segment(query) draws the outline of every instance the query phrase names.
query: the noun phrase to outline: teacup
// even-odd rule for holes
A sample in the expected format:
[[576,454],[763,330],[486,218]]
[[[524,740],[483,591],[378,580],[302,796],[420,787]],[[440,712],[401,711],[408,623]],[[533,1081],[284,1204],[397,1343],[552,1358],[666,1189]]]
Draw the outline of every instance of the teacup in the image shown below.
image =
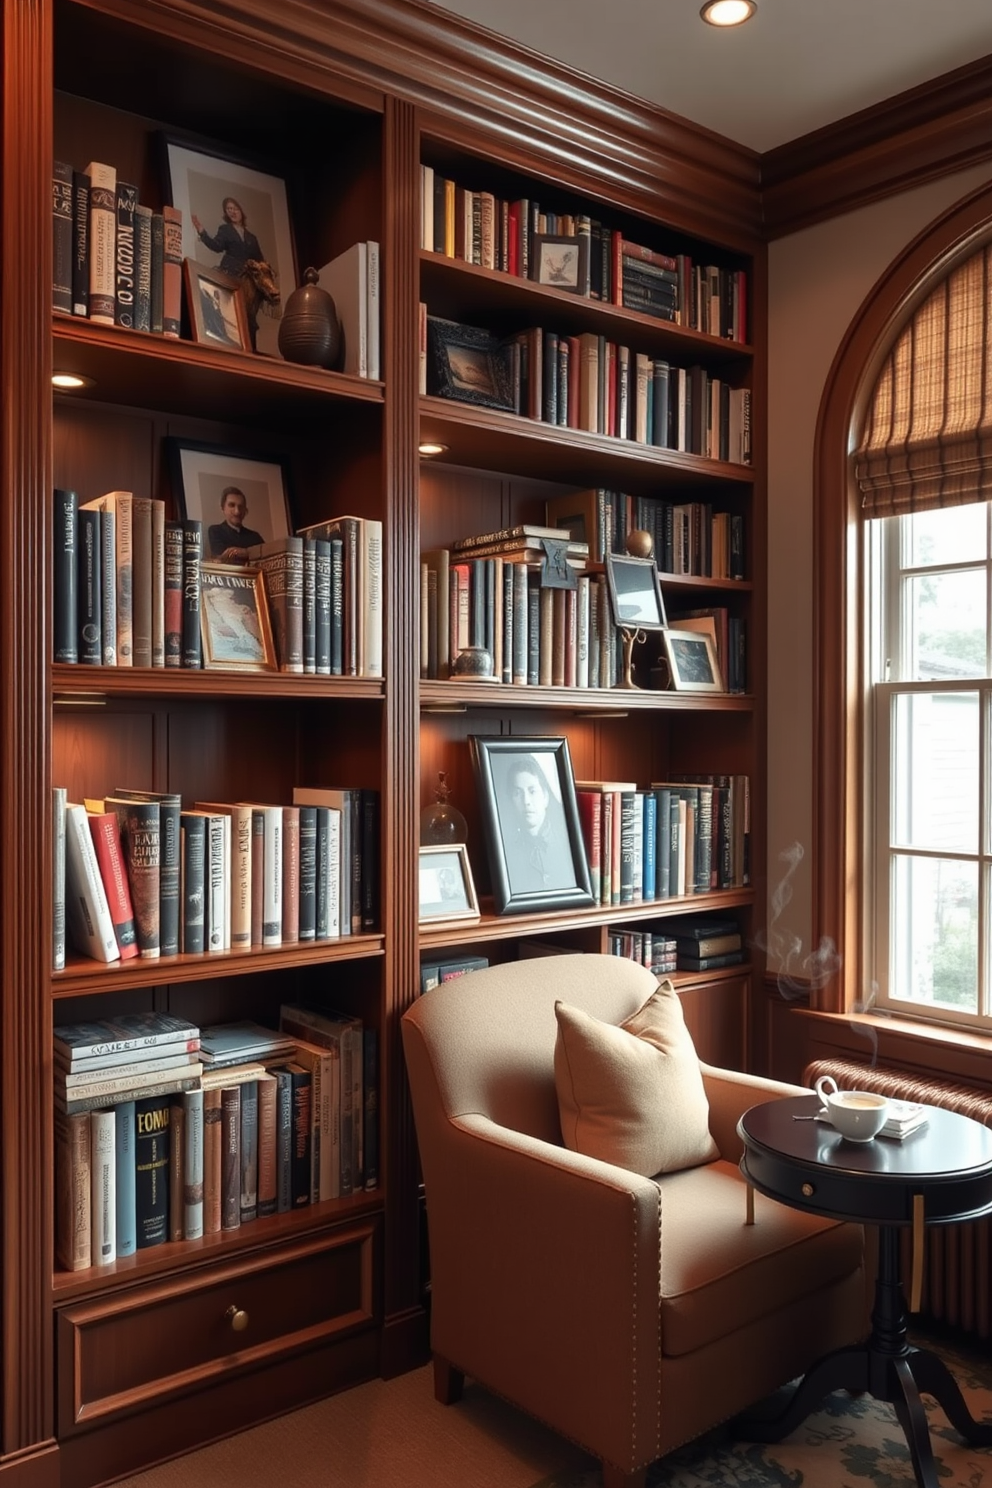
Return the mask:
[[836,1130],[847,1140],[865,1142],[872,1140],[885,1124],[889,1113],[889,1102],[886,1097],[872,1092],[840,1090],[832,1076],[826,1074],[819,1077],[815,1083],[815,1090],[824,1106],[826,1115]]

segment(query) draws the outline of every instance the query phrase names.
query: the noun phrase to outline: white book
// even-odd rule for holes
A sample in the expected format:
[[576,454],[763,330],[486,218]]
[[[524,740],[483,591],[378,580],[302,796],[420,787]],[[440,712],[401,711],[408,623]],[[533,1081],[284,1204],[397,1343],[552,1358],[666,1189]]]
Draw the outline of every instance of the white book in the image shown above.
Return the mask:
[[117,528],[115,492],[81,504],[80,509],[95,510],[100,514],[101,566],[101,600],[102,664],[108,666],[116,666],[118,661],[117,644]]
[[65,810],[66,833],[66,923],[68,932],[77,950],[99,961],[110,962],[119,960],[120,954],[94,846],[86,808],[82,804],[68,803]]
[[[138,1084],[147,1076],[153,1076],[167,1070],[187,1069],[190,1063],[196,1056],[189,1053],[184,1045],[165,1045],[160,1057],[147,1059],[134,1059],[118,1055],[116,1061],[102,1066],[89,1066],[80,1069],[68,1070],[56,1060],[55,1065],[55,1079],[59,1088],[71,1092],[83,1093],[110,1080],[119,1081],[123,1084]],[[169,1053],[169,1049],[176,1049],[176,1053]]]
[[66,821],[65,816],[67,797],[66,787],[53,787],[52,792],[52,970],[57,971],[64,970],[66,953],[66,931],[65,908],[66,874],[65,869]]
[[348,789],[295,787],[293,794],[294,804],[332,807],[329,853],[336,844],[336,863],[330,862],[328,871],[330,891],[329,913],[329,936],[350,933],[351,913],[351,797]]
[[183,1188],[184,1210],[184,1239],[189,1240],[200,1238],[204,1231],[203,1146],[204,1131],[203,1120],[203,1089],[183,1092],[182,1100],[184,1111],[183,1132],[184,1136]]
[[380,367],[381,317],[381,280],[380,247],[378,242],[370,240],[366,243],[367,257],[366,283],[367,289],[367,374],[370,379],[378,380],[381,375]]
[[282,944],[283,854],[283,812],[281,806],[266,806],[262,808],[264,816],[263,863],[263,946],[276,946]]
[[360,675],[375,678],[383,677],[383,524],[379,519],[364,518],[361,525],[362,599],[363,603],[363,623],[360,628]]
[[586,575],[578,579],[577,653],[577,670],[576,685],[580,688],[588,689],[589,684],[590,606],[590,580]]
[[92,1237],[91,1241],[92,1263],[96,1265],[110,1265],[116,1261],[116,1162],[115,1156],[116,1136],[116,1118],[113,1108],[94,1111],[91,1118],[91,1215]]
[[207,951],[215,954],[225,951],[226,925],[225,866],[225,817],[218,813],[211,813],[207,819],[206,873]]
[[317,284],[333,298],[343,340],[343,353],[339,364],[344,372],[363,377],[369,377],[368,262],[367,243],[361,242],[352,245],[320,269]]

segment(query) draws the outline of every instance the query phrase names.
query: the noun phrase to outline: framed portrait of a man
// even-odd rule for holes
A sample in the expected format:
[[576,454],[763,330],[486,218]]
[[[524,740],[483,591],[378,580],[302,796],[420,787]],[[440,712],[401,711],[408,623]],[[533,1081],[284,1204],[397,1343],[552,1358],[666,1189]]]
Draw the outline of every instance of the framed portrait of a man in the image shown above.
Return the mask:
[[496,914],[586,908],[593,904],[588,864],[581,829],[567,739],[563,737],[471,736],[469,742],[479,796]]
[[174,498],[181,518],[202,521],[204,561],[234,564],[247,562],[247,549],[288,535],[292,532],[287,470],[280,457],[250,454],[225,447],[171,437],[168,444]]

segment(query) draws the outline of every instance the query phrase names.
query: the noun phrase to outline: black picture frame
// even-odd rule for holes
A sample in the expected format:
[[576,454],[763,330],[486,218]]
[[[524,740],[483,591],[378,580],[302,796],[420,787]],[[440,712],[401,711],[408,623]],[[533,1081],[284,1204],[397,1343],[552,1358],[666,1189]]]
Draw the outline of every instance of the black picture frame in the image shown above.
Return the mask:
[[611,554],[606,555],[606,576],[612,616],[615,624],[620,628],[651,632],[663,631],[668,624],[658,569],[653,559]]
[[[169,436],[166,441],[173,496],[181,520],[200,520],[203,525],[203,561],[208,562],[242,563],[248,560],[244,555],[249,547],[288,536],[293,532],[288,468],[280,456]],[[241,539],[235,540],[230,533],[221,531],[227,524],[224,503],[231,488],[240,491],[246,500]]]
[[515,412],[510,350],[487,330],[435,317],[428,317],[428,391],[435,396],[504,411]]
[[[182,256],[204,267],[220,270],[241,282],[251,350],[280,359],[278,332],[283,305],[299,283],[286,180],[263,162],[242,155],[221,143],[162,131],[157,137],[161,157],[165,192],[171,204],[182,212]],[[233,232],[226,205],[232,199],[241,210],[240,232]],[[248,262],[269,266],[270,273],[244,269]]]
[[544,286],[567,293],[588,296],[590,291],[589,256],[589,237],[582,235],[535,234],[531,240],[528,270],[530,279]]
[[588,908],[594,903],[567,738],[560,736],[468,736],[478,793],[496,914],[519,913]]

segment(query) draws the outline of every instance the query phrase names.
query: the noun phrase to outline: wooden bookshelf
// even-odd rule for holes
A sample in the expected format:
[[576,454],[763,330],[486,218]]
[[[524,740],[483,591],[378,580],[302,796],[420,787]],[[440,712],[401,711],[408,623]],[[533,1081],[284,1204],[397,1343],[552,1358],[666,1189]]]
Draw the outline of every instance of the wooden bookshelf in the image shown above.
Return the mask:
[[[232,0],[221,18],[211,0],[2,0],[5,116],[0,340],[7,416],[1,445],[5,588],[2,916],[3,1282],[0,1466],[17,1488],[90,1488],[340,1388],[423,1361],[427,1348],[418,1162],[398,1022],[418,991],[421,954],[472,950],[506,960],[530,937],[600,951],[608,924],[641,924],[673,910],[732,910],[749,931],[763,894],[764,696],[763,252],[753,156],[659,113],[575,76],[563,117],[556,68],[520,70],[516,49],[413,0],[325,0],[319,8]],[[52,1023],[157,1007],[205,1024],[236,1017],[272,1022],[282,1001],[304,994],[357,1014],[379,1034],[379,1188],[78,1274],[53,1264]],[[384,523],[384,678],[375,680],[53,665],[51,657],[52,486],[72,487],[84,500],[118,488],[160,497],[176,515],[164,440],[179,437],[286,460],[295,526],[351,511]],[[725,605],[747,619],[751,668],[747,695],[711,697],[419,682],[419,550],[541,514],[547,494],[591,485],[714,503],[745,515],[749,561],[743,582],[665,577],[667,603]],[[109,968],[71,955],[65,972],[51,972],[51,785],[98,797],[123,784],[200,799],[291,801],[294,784],[368,786],[381,792],[381,919],[375,930],[331,942]],[[286,179],[299,276],[364,239],[381,243],[384,279],[381,382],[76,320],[51,309],[52,159],[112,162],[153,209],[166,201],[162,135],[204,140]],[[485,911],[479,924],[420,935],[416,915],[419,814],[439,769],[448,769],[484,897],[479,815],[465,747],[471,732],[566,733],[578,776],[659,779],[672,769],[747,772],[752,782],[752,883],[686,902],[513,917]],[[596,332],[751,388],[756,456],[748,467],[634,444],[418,394],[417,304],[423,298],[434,312],[501,329],[537,323]],[[418,173],[424,159],[475,186],[534,192],[589,208],[639,241],[673,242],[749,273],[751,342],[741,345],[422,251]],[[678,977],[686,1014],[704,1052],[724,1063],[747,1061],[752,962],[705,977]],[[79,394],[51,393],[52,369],[82,372],[91,382]],[[430,436],[449,446],[443,464],[420,463],[417,443]]]

